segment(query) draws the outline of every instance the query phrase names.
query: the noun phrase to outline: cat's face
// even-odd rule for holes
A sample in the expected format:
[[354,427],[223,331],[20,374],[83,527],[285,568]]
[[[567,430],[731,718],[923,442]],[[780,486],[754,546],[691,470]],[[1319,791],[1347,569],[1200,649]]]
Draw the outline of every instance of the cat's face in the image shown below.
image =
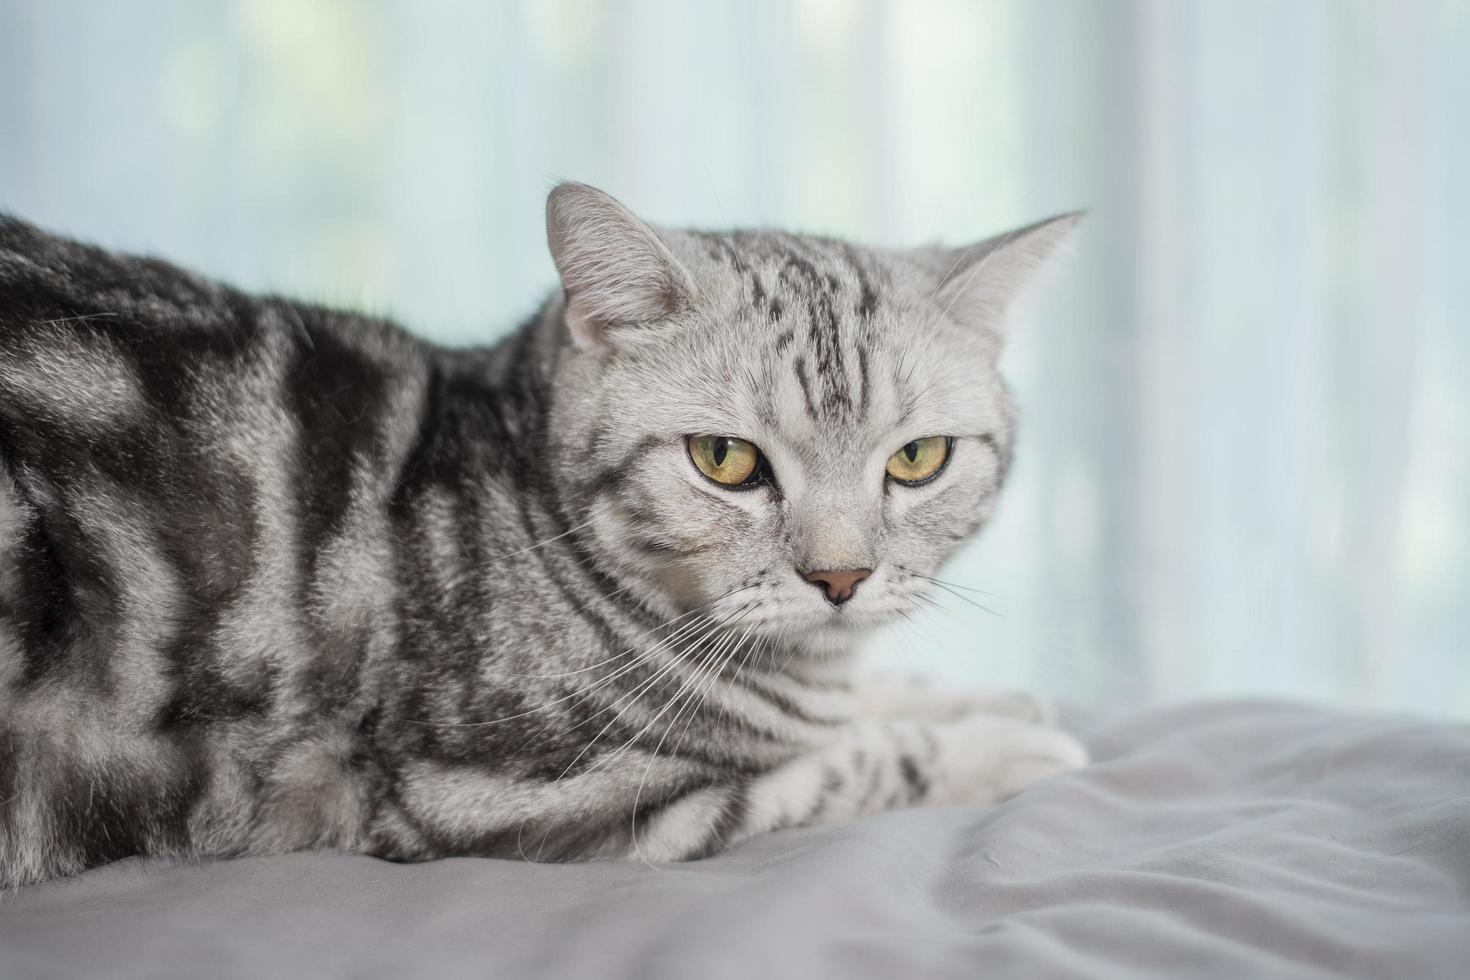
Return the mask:
[[552,245],[568,291],[566,318],[573,340],[559,375],[555,454],[577,517],[588,522],[605,565],[649,587],[680,612],[699,610],[751,635],[781,636],[817,647],[844,645],[854,633],[913,610],[943,562],[989,518],[1005,474],[1014,435],[1013,404],[996,368],[1000,315],[1020,276],[1053,250],[1073,221],[1064,218],[970,250],[878,253],[827,240],[765,233],[718,235],[653,232],[597,190],[564,184],[550,204]]

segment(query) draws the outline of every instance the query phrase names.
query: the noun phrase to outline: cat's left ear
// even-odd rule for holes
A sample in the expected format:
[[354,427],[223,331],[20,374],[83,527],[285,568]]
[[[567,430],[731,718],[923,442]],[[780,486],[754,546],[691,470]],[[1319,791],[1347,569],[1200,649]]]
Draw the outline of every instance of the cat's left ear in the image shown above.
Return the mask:
[[993,237],[964,248],[949,249],[929,257],[931,264],[940,267],[944,277],[934,299],[955,320],[998,335],[1002,330],[1005,315],[1012,302],[1030,286],[1044,278],[1059,256],[1065,252],[1077,225],[1086,213],[1078,211],[1052,217]]
[[605,352],[614,350],[630,336],[629,328],[668,318],[687,306],[693,294],[692,280],[654,230],[608,194],[582,183],[565,182],[552,189],[546,207],[548,242],[566,294],[565,320],[574,341],[584,349]]

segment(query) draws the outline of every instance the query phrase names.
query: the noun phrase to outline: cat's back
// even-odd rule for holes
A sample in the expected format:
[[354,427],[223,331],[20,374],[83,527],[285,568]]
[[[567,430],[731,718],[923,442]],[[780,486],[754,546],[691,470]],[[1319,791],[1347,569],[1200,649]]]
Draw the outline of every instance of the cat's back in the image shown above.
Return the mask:
[[415,386],[427,372],[435,352],[391,322],[269,296],[254,296],[158,259],[117,253],[52,234],[11,216],[0,214],[0,424],[69,441],[79,437],[94,449],[121,431],[190,429],[200,438],[244,409],[263,416],[284,405],[307,432],[322,415],[335,422],[372,415],[371,402],[392,396],[394,386]]
[[[283,619],[296,625],[271,641],[279,649],[308,645],[315,613],[334,609],[358,553],[382,540],[384,502],[417,438],[434,351],[389,322],[242,292],[159,260],[121,255],[51,235],[15,218],[0,216],[0,710],[7,680],[103,669],[139,677],[167,668],[191,672],[212,650],[251,649]],[[158,703],[156,690],[141,699],[155,711],[188,717],[206,708]]]

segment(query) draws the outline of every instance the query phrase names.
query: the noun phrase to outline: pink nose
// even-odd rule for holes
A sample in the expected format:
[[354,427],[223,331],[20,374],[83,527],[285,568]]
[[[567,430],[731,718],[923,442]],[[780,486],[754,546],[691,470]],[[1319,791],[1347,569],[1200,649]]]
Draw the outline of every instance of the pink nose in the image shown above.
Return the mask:
[[818,570],[802,573],[806,580],[824,588],[827,600],[835,605],[841,605],[851,598],[858,583],[872,574],[872,569],[849,569],[845,570]]

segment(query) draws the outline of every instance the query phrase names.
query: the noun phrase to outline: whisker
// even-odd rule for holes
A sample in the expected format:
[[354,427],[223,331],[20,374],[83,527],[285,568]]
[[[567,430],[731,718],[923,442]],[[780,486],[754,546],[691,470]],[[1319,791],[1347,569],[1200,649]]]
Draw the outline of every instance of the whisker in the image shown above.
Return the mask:
[[[547,703],[525,711],[491,720],[476,722],[463,722],[443,723],[410,719],[410,723],[428,727],[458,729],[490,726],[526,717],[584,695],[596,690],[655,656],[660,648],[674,639],[670,638],[656,645],[630,663],[612,672],[593,684]],[[677,635],[682,635],[685,627],[681,629]],[[698,628],[697,624],[686,628]]]
[[[709,608],[719,602],[731,596],[755,586],[748,586],[729,591],[679,616],[651,628],[635,636],[635,640],[640,639]],[[613,663],[636,650],[635,645],[605,660],[575,670],[557,673],[539,674],[516,674],[521,677],[544,679],[553,679],[572,676]]]
[[991,615],[1001,618],[1005,618],[1003,614],[996,610],[986,606],[956,590],[945,583],[943,583],[936,579],[928,579],[940,588],[961,600]]
[[[695,720],[720,681],[720,675],[739,650],[755,626],[748,627],[731,649],[731,653],[711,672],[699,691],[697,701],[691,700],[694,709],[689,712],[684,729],[672,751],[676,753],[683,743]],[[741,666],[736,669],[737,678],[745,662],[749,660],[752,651],[757,648],[765,638],[761,638],[757,643],[747,650]],[[669,730],[676,726],[684,713],[683,709],[670,721]],[[730,703],[728,697],[721,707],[721,722],[726,716]]]
[[[790,666],[792,662],[801,651],[800,645],[794,645],[786,660],[778,672],[778,674],[784,674]],[[785,631],[783,631],[783,637]]]
[[[623,713],[627,710],[664,675],[668,674],[671,667],[676,666],[690,650],[703,643],[705,639],[741,618],[759,603],[750,602],[743,605],[721,620],[705,618],[708,628],[686,643],[681,650],[676,651],[676,658],[671,663],[637,686],[633,691],[626,693],[578,724],[574,728],[591,721],[604,712],[618,706],[620,702],[627,701],[627,704],[617,708],[617,713],[590,741],[561,775],[565,775],[575,763],[608,730],[621,719]],[[588,773],[617,755],[616,751],[609,756],[595,763],[587,769]],[[696,658],[696,665],[702,662],[709,652],[701,650]],[[687,678],[680,684],[688,683]],[[743,588],[731,591],[743,591]]]
[[[567,537],[591,525],[594,521],[589,519],[547,539],[512,552],[481,560],[474,561],[471,566],[443,581],[440,588],[446,594],[458,589],[465,584],[482,581],[485,568],[496,563],[533,551]],[[595,557],[590,555],[570,562],[573,567],[581,567],[595,563]]]
[[999,598],[1006,598],[1005,594],[992,592],[970,586],[964,585],[915,572],[910,569],[905,569],[915,576],[935,584],[961,590],[967,592]]
[[[616,714],[584,746],[553,781],[557,781],[566,776],[603,735],[622,719],[623,714],[660,680],[676,668],[693,647],[723,627],[728,620],[718,622],[711,620],[709,627],[681,650],[668,663],[634,688],[590,716],[574,728],[591,721],[599,715],[617,707]],[[586,771],[590,772],[610,761],[621,750],[615,750],[607,756],[594,762]],[[624,700],[628,703],[618,706]],[[625,745],[636,740],[639,735]]]
[[[1066,631],[1037,628],[1035,634],[1041,645],[1033,643],[1022,646],[1000,646],[989,652],[1021,659],[1040,677],[1050,676],[1052,667],[1062,668],[1068,681],[1073,683],[1078,675],[1095,675],[1106,668],[1109,683],[1146,700],[1155,695],[1148,678],[1118,671],[1114,664],[1105,664],[1096,655],[1090,656],[1086,650],[1058,649],[1055,644],[1063,639],[1056,634]],[[952,618],[957,611],[935,603],[931,597],[926,597],[933,607]],[[950,646],[961,643],[950,630],[946,630],[954,641]],[[1045,670],[1035,671],[1038,666]]]
[[[632,748],[643,736],[673,705],[684,693],[686,681],[672,699],[634,736],[599,762],[609,762],[623,752]],[[698,664],[706,664],[712,661],[730,640],[725,636],[710,650],[700,652]],[[755,605],[753,604],[742,611],[740,615],[732,618],[722,625],[727,628],[745,615]],[[697,669],[696,677],[703,676]]]
[[[584,746],[553,781],[558,782],[570,772],[580,760],[610,728],[620,720],[624,712],[636,702],[638,698],[681,662],[686,652],[729,619],[718,621],[701,616],[701,625],[710,627],[681,649],[675,651],[675,657],[651,677],[640,683],[634,690],[623,695],[573,727],[573,729],[592,720],[598,715],[614,708],[622,701],[627,700],[627,704],[619,707],[613,718]],[[544,834],[540,845],[534,858],[527,856],[524,850],[522,839],[526,822],[530,819],[529,815],[522,820],[517,832],[516,844],[519,855],[527,862],[534,863],[539,860],[548,835]],[[604,759],[600,759],[587,769],[585,774],[589,774],[616,755],[616,752]],[[642,736],[642,731],[627,743],[630,745]],[[736,589],[724,595],[730,595],[743,589]],[[749,607],[742,607],[742,611]]]
[[942,666],[942,659],[936,654],[935,647],[943,645],[935,642],[934,637],[921,634],[919,621],[914,618],[912,613],[921,609],[919,599],[929,602],[931,608],[944,609],[933,598],[921,593],[909,598],[912,606],[899,612],[903,625],[897,635],[902,637],[910,652],[918,659],[936,666]]
[[[665,727],[664,733],[653,749],[636,793],[631,813],[630,835],[636,851],[643,862],[652,868],[653,866],[643,853],[637,837],[636,824],[641,795],[646,786],[648,777],[657,758],[659,752],[673,727],[672,723]],[[734,654],[754,626],[747,628],[722,661],[718,664],[710,667],[708,673],[709,677],[716,677],[718,673]],[[657,722],[658,718],[674,704],[672,700],[664,711],[654,718],[650,725]],[[643,735],[642,730],[638,735],[627,744],[632,745]],[[646,731],[648,726],[644,726]]]
[[[585,697],[608,683],[654,658],[663,649],[715,620],[701,615],[698,619],[686,624],[628,663],[588,686],[534,708],[516,714],[480,722],[437,722],[409,719],[409,723],[428,727],[454,729],[489,726],[523,718],[579,697]],[[712,605],[730,596],[755,587],[751,585],[730,590],[706,605]],[[636,648],[630,648],[607,662],[616,662],[633,652]]]
[[554,536],[532,545],[487,560],[487,563],[491,564],[524,554],[569,536],[591,525],[594,521],[589,519]]
[[[761,637],[757,645],[748,651],[735,671],[735,680],[731,683],[738,683],[748,664],[758,651],[762,657],[771,647],[772,637]],[[728,699],[721,708],[719,724],[723,725],[729,714],[730,703]],[[778,636],[784,635],[785,629],[778,631]],[[689,726],[686,725],[686,733]]]

